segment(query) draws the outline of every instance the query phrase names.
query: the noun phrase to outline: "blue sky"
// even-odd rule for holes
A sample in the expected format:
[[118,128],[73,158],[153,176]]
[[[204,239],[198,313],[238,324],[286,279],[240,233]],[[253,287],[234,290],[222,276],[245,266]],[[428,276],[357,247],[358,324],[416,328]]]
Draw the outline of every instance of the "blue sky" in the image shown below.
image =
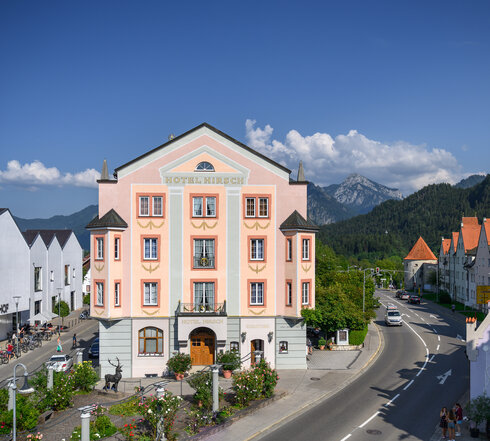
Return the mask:
[[403,2],[383,1],[211,2],[109,1],[0,2],[0,206],[10,208],[15,215],[30,218],[73,213],[98,200],[94,181],[105,157],[111,170],[165,141],[170,133],[180,134],[205,121],[294,170],[300,158],[304,161],[307,178],[320,185],[339,183],[350,173],[359,173],[384,185],[398,188],[406,195],[432,182],[455,182],[472,173],[488,173],[490,128],[490,3],[486,1],[459,2],[445,1]]

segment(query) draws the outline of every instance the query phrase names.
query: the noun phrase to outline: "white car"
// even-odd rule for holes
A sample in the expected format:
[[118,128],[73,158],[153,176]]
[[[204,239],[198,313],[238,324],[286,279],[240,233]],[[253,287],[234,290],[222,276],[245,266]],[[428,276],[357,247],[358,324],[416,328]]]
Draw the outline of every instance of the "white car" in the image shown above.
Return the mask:
[[48,364],[54,366],[54,371],[57,372],[64,372],[68,371],[72,368],[73,364],[73,358],[68,355],[64,354],[65,355],[54,355],[49,359]]
[[397,326],[401,326],[403,322],[402,319],[401,315],[399,311],[395,309],[387,309],[385,316],[385,322],[389,327],[390,325]]

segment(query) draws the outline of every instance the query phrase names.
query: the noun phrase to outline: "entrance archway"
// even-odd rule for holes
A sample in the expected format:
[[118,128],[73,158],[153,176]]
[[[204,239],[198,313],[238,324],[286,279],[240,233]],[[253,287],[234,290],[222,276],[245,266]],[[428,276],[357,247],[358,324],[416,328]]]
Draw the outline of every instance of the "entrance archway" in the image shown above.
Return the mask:
[[251,341],[251,364],[255,364],[256,360],[255,351],[262,351],[262,358],[264,355],[264,340],[258,339],[256,339]]
[[216,339],[215,334],[210,328],[197,328],[190,333],[190,345],[191,361],[193,366],[210,365],[214,363],[215,349]]

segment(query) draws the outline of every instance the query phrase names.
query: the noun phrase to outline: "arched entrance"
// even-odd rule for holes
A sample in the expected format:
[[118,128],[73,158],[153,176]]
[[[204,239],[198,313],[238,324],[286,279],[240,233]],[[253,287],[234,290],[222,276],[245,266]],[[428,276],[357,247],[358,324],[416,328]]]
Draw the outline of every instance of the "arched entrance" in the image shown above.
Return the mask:
[[210,365],[214,363],[216,337],[214,332],[208,328],[201,327],[192,331],[190,335],[190,349],[191,361],[193,366]]
[[264,345],[264,340],[258,339],[256,339],[251,341],[251,364],[255,364],[256,360],[255,352],[253,351],[262,351],[262,355],[263,357]]

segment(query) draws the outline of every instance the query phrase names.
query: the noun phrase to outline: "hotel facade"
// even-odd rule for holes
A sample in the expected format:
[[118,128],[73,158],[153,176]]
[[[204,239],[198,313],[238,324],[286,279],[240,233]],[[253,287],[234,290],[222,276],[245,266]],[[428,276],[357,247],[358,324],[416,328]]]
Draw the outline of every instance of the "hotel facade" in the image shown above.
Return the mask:
[[91,316],[99,321],[101,375],[114,370],[107,362],[118,357],[122,364],[124,377],[140,377],[146,374],[162,374],[166,369],[166,361],[176,352],[190,353],[193,365],[213,365],[219,352],[232,349],[239,350],[247,368],[254,359],[254,350],[263,351],[265,359],[277,368],[306,369],[306,327],[301,317],[302,308],[314,307],[315,298],[315,235],[317,227],[307,220],[307,186],[301,164],[296,181],[291,179],[289,170],[207,124],[203,124],[115,169],[114,179],[109,178],[105,162],[99,185],[99,214],[87,227],[91,232],[91,265],[92,285]]

